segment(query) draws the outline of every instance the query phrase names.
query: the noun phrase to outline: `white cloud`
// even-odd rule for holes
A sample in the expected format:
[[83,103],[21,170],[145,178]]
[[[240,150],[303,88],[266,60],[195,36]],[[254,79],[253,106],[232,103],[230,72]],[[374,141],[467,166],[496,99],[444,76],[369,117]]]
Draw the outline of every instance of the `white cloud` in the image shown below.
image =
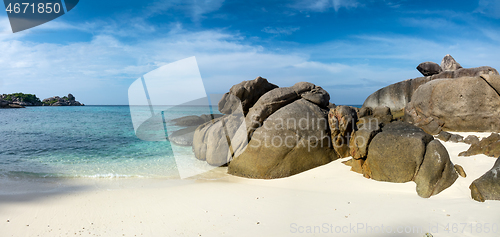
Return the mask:
[[477,12],[481,13],[489,17],[496,18],[496,19],[500,18],[500,1],[496,0],[479,0],[479,5],[475,12]]
[[[308,81],[324,87],[330,92],[334,104],[361,104],[367,96],[381,87],[399,81],[420,76],[415,67],[422,61],[434,61],[439,63],[444,55],[451,54],[465,67],[473,67],[487,65],[500,68],[500,60],[495,56],[500,54],[500,46],[495,43],[460,38],[452,38],[436,40],[398,35],[360,35],[312,46],[296,44],[286,46],[279,52],[275,51],[272,46],[267,47],[247,43],[247,39],[240,35],[222,30],[211,30],[195,32],[185,30],[180,23],[170,24],[160,31],[144,22],[138,21],[135,28],[122,27],[130,22],[101,21],[72,25],[57,21],[41,26],[47,29],[63,28],[95,33],[91,41],[66,44],[34,43],[20,40],[23,36],[35,33],[29,30],[23,33],[11,34],[6,18],[0,20],[0,30],[10,31],[0,35],[0,69],[2,73],[3,85],[1,93],[19,92],[36,93],[43,98],[55,95],[63,95],[71,92],[82,102],[92,104],[125,104],[127,100],[127,90],[130,83],[140,76],[165,64],[196,55],[205,84],[209,92],[224,93],[234,84],[260,76],[266,77],[272,82],[281,86],[290,86],[299,81]],[[500,36],[490,29],[478,30],[487,37],[498,40]],[[282,33],[296,30],[292,28],[287,29],[268,28],[269,33]],[[154,32],[155,37],[136,37],[149,32]],[[135,37],[133,41],[121,41],[122,36]],[[143,30],[129,36],[136,28]]]
[[163,13],[166,11],[173,9],[178,10],[182,10],[196,22],[200,20],[205,14],[216,11],[224,4],[224,0],[193,0],[189,1],[181,0],[174,0],[170,1],[156,1],[149,6],[143,14],[147,17],[152,16]]
[[295,8],[308,10],[321,12],[326,11],[333,8],[336,12],[337,11],[341,8],[355,8],[361,5],[360,1],[354,0],[301,0],[294,5]]
[[265,27],[265,28],[261,30],[266,33],[277,35],[290,35],[294,33],[296,31],[300,30],[300,27]]

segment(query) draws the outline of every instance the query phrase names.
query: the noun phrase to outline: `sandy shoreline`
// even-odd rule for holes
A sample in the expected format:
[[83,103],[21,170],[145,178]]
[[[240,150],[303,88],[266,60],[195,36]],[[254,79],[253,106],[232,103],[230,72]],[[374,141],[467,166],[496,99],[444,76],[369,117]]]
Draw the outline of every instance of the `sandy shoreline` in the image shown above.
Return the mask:
[[[467,178],[460,177],[455,184],[441,193],[428,199],[421,198],[416,194],[414,182],[400,184],[380,182],[363,178],[360,174],[349,171],[350,167],[341,163],[343,159],[288,178],[273,180],[254,180],[224,175],[225,168],[219,168],[202,179],[174,180],[148,179],[90,179],[56,180],[46,182],[41,186],[37,183],[10,183],[2,186],[0,196],[0,224],[1,236],[203,236],[275,236],[306,235],[325,236],[335,234],[349,236],[422,236],[429,231],[435,236],[496,236],[500,233],[498,213],[500,202],[496,201],[476,202],[470,198],[469,184],[493,166],[496,159],[482,155],[470,157],[458,157],[458,153],[467,150],[468,144],[444,142],[454,164],[462,164],[467,174]],[[459,133],[466,136],[474,133]],[[485,234],[488,225],[491,230]],[[482,132],[480,136],[490,135]]]

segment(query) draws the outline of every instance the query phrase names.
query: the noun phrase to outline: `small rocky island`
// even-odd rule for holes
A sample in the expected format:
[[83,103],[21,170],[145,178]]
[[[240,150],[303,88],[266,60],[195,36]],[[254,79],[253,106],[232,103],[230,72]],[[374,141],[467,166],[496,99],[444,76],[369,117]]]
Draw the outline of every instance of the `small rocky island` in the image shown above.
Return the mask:
[[84,106],[84,104],[76,101],[75,97],[71,94],[62,97],[56,96],[47,98],[42,101],[34,94],[15,93],[11,94],[4,94],[0,95],[0,108],[25,108],[25,106]]

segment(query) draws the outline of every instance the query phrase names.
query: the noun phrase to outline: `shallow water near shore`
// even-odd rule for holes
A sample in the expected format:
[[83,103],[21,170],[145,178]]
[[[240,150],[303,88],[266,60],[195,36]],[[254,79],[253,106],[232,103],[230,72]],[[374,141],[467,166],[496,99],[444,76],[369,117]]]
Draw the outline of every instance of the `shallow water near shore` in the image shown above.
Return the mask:
[[[122,178],[139,177],[152,178],[156,177],[167,178],[177,178],[178,174],[172,152],[172,145],[167,141],[143,141],[136,137],[130,115],[129,106],[86,106],[82,107],[29,107],[25,109],[7,110],[0,110],[0,178],[6,178],[16,180],[26,180],[42,178]],[[196,114],[199,108],[193,107],[181,112],[188,115]],[[187,155],[192,155],[191,147],[178,147]],[[169,126],[169,133],[182,127]],[[169,115],[179,117],[184,114]]]
[[[169,141],[143,141],[136,136],[132,122],[129,106],[84,106],[82,107],[28,107],[24,109],[8,109],[0,110],[0,179],[18,180],[33,180],[47,178],[157,178],[178,179],[179,175],[173,154],[172,145]],[[175,110],[171,110],[165,114],[167,121],[179,117],[191,115],[200,115],[207,112],[207,107],[192,106]],[[180,151],[188,159],[195,159],[191,147],[176,147],[176,152]],[[168,127],[168,134],[182,128],[170,125]],[[144,111],[145,115],[150,114],[149,108],[145,106]],[[215,105],[211,110],[217,113],[217,109]],[[162,137],[165,131],[158,131]],[[162,108],[167,110],[172,107],[166,106]],[[200,167],[205,162],[199,161]]]

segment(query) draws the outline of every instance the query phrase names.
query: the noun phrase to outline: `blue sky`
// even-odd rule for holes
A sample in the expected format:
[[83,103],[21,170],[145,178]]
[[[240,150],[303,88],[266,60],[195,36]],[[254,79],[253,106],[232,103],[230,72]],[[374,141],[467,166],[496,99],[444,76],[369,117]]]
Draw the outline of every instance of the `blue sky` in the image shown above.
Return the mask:
[[444,55],[451,54],[463,67],[490,66],[500,68],[500,1],[486,0],[461,1],[357,0],[310,0],[274,1],[270,0],[238,1],[233,0],[113,1],[81,0],[79,4],[66,15],[36,28],[13,34],[5,12],[0,13],[0,93],[11,93],[15,92],[34,93],[41,98],[72,93],[82,102],[88,104],[127,104],[127,90],[131,83],[142,75],[163,65],[192,56],[196,57],[208,93],[225,93],[234,84],[261,76],[282,87],[290,86],[299,81],[308,81],[324,87],[330,93],[332,104],[362,104],[367,96],[382,87],[403,80],[421,76],[415,68],[420,62],[429,61],[440,62]]

